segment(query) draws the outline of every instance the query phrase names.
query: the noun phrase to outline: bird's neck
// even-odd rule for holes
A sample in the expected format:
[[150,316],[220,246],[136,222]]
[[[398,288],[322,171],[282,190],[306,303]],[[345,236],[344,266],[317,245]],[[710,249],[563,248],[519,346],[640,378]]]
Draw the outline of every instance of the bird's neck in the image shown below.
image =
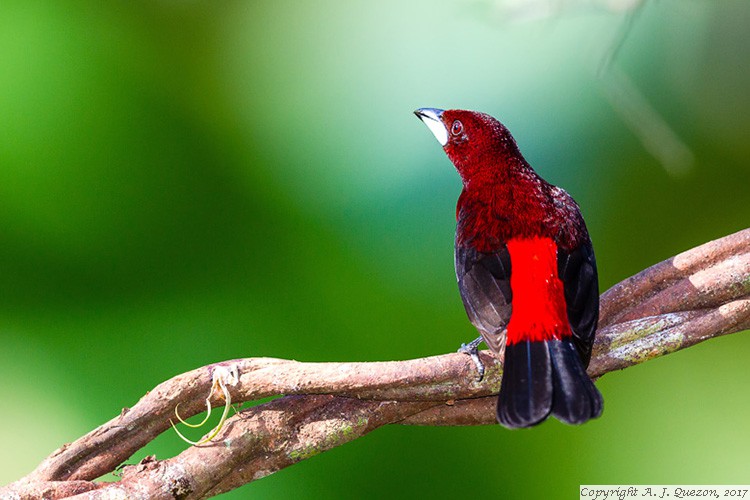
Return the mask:
[[511,238],[530,238],[545,235],[544,222],[549,200],[545,187],[547,185],[525,162],[515,167],[479,176],[474,176],[464,182],[464,187],[457,203],[457,243],[468,244],[483,252],[495,251]]

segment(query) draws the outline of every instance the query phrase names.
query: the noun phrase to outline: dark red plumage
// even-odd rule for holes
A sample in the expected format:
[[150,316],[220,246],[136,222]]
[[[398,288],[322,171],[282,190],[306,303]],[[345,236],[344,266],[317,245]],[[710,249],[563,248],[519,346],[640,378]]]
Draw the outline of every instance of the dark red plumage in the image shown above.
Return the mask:
[[602,410],[602,397],[584,370],[589,361],[598,317],[598,283],[595,259],[589,235],[577,204],[565,191],[544,181],[524,159],[507,128],[489,115],[470,111],[423,108],[415,112],[432,130],[462,178],[463,188],[457,204],[457,226],[455,244],[455,263],[459,289],[468,315],[493,353],[500,359],[505,358],[503,378],[498,403],[498,421],[508,427],[527,427],[542,422],[550,413],[566,423],[577,424],[599,416]]

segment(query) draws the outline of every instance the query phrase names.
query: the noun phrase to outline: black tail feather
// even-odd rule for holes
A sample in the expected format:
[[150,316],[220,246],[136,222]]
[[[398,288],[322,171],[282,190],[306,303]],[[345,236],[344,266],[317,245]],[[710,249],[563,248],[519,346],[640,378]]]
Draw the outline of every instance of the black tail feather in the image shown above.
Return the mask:
[[504,371],[498,400],[497,417],[500,423],[509,428],[521,428],[536,425],[548,417],[550,413],[567,424],[580,424],[601,414],[603,406],[602,397],[586,373],[577,350],[570,339],[545,341],[526,341],[506,346]]
[[552,414],[561,421],[570,424],[582,424],[590,419],[599,417],[603,409],[603,398],[587,374],[585,370],[578,351],[571,340],[547,342],[549,348],[553,374],[553,389]]
[[532,426],[544,420],[551,412],[553,386],[550,353],[544,342],[533,342],[527,341],[506,346],[504,370],[498,402],[497,415],[498,421],[503,425],[509,428],[519,428]]

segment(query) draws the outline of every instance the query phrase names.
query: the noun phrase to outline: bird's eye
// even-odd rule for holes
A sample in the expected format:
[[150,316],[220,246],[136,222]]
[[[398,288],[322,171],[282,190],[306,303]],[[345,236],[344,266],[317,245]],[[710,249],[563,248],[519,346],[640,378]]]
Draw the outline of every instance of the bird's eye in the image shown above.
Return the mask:
[[454,135],[460,135],[463,131],[463,127],[462,123],[458,120],[455,120],[452,125],[451,129],[451,133]]

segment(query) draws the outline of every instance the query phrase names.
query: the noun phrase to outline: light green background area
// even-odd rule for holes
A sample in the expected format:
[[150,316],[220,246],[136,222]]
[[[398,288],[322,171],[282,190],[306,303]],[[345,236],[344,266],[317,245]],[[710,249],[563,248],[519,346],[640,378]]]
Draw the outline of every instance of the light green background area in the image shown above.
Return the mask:
[[[743,1],[645,0],[635,14],[617,11],[615,1],[279,1],[41,2],[9,0],[0,7],[0,485],[20,478],[56,448],[115,416],[164,379],[205,364],[238,357],[269,356],[311,361],[406,359],[448,352],[475,336],[458,297],[452,265],[455,202],[461,186],[457,175],[428,130],[410,113],[418,107],[467,108],[492,113],[510,128],[527,158],[545,178],[568,189],[583,208],[596,249],[602,289],[682,250],[747,227],[750,220],[750,64],[750,5]],[[748,484],[750,337],[741,332],[604,377],[597,383],[606,400],[603,418],[574,429],[552,421],[531,430],[511,432],[497,426],[470,428],[389,427],[235,491],[223,498],[402,498],[437,497],[575,498],[578,484]],[[645,101],[695,158],[678,173],[668,170],[648,150],[625,116],[635,113],[640,133],[654,125],[641,103]],[[186,447],[170,430],[132,458],[173,456]],[[648,133],[662,150],[670,144]]]

